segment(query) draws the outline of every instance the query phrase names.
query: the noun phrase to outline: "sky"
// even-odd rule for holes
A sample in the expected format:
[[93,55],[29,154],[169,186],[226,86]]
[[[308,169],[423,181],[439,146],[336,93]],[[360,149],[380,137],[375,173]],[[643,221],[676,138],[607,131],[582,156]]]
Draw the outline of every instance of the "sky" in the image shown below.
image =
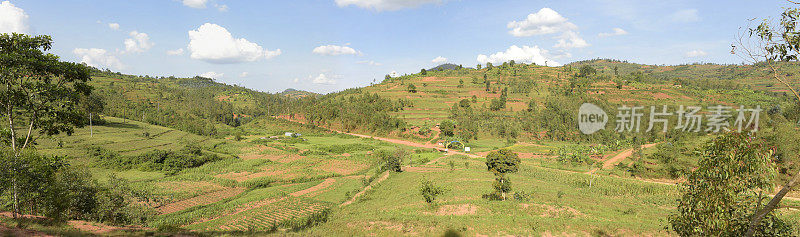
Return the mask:
[[755,18],[777,17],[790,2],[775,0],[753,1],[649,1],[605,0],[591,1],[479,0],[295,0],[291,1],[207,0],[139,0],[135,1],[45,0],[0,0],[0,33],[18,32],[33,35],[51,35],[54,41],[51,51],[65,61],[82,62],[98,68],[136,75],[191,77],[199,75],[265,92],[279,92],[289,88],[325,93],[366,86],[380,81],[388,74],[396,75],[409,74],[444,63],[452,63],[470,67],[489,62],[496,64],[510,60],[541,65],[556,66],[587,59],[610,58],[645,64],[670,65],[699,62],[724,63],[742,63],[741,59],[729,52],[737,34]]

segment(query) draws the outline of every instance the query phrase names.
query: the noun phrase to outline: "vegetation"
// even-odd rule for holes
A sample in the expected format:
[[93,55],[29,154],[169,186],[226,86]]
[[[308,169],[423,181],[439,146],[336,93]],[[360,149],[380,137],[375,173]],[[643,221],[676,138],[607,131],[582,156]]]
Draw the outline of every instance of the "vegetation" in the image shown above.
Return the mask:
[[[683,193],[678,205],[678,213],[669,218],[673,228],[680,236],[741,236],[747,232],[751,216],[763,205],[764,191],[772,190],[775,171],[773,159],[773,150],[766,149],[762,143],[751,138],[746,135],[737,133],[724,135],[715,139],[706,147],[698,167],[681,187]],[[758,226],[756,235],[763,236],[792,236],[792,225],[773,214],[767,216]]]
[[[29,196],[25,193],[33,189],[21,189],[20,180],[24,178],[21,172],[29,171],[35,176],[41,175],[23,164],[36,161],[26,161],[26,158],[37,159],[36,155],[24,155],[40,135],[55,135],[62,132],[71,133],[74,127],[85,125],[85,119],[78,103],[83,98],[90,94],[92,88],[86,84],[90,78],[87,67],[79,64],[60,61],[56,55],[43,53],[51,48],[52,40],[50,36],[30,36],[16,33],[10,34],[0,34],[0,83],[6,86],[0,93],[0,107],[4,108],[1,114],[8,122],[3,131],[2,143],[10,145],[10,149],[2,150],[4,156],[2,175],[9,178],[2,188],[4,196],[10,196],[13,206],[12,212],[14,217],[22,213],[20,207],[20,196]],[[53,174],[52,170],[42,170],[45,177]]]
[[428,180],[423,180],[420,185],[419,189],[422,196],[426,203],[433,203],[436,199],[439,196],[445,193],[446,189],[442,187],[436,186],[432,181]]
[[497,151],[493,151],[488,154],[486,158],[486,163],[488,170],[496,176],[495,181],[493,184],[494,192],[483,196],[492,200],[506,200],[506,193],[508,193],[512,190],[510,182],[506,175],[510,173],[515,173],[519,170],[518,165],[519,167],[520,160],[517,154],[508,150],[499,150]]

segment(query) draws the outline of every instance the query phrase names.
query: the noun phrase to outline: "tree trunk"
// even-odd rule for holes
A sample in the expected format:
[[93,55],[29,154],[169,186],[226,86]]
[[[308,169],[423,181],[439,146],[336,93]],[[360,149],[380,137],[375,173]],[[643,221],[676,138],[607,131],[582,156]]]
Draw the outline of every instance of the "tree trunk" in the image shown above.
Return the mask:
[[787,193],[793,189],[800,179],[800,170],[798,173],[794,175],[770,201],[765,207],[757,211],[755,215],[751,218],[746,236],[750,237],[754,236],[757,227],[760,223],[764,217],[778,207],[778,205],[782,199]]

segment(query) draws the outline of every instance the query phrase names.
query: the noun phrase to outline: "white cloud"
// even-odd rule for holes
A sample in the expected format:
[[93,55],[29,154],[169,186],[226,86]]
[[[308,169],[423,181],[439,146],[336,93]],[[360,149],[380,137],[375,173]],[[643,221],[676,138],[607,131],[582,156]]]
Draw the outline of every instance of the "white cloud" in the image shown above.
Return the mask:
[[321,84],[332,85],[336,84],[336,81],[332,78],[337,76],[334,76],[332,77],[322,73],[317,76],[318,77],[313,78],[313,81],[311,81],[315,84]]
[[538,65],[559,66],[560,64],[547,58],[548,51],[535,46],[531,47],[527,46],[520,47],[513,45],[503,52],[498,52],[489,56],[481,54],[477,56],[477,61],[482,64],[489,62],[496,64],[500,64],[513,60],[516,62],[535,63]]
[[528,37],[536,35],[547,35],[561,33],[561,35],[555,37],[559,42],[553,47],[565,49],[586,47],[590,45],[583,39],[582,39],[577,31],[578,27],[557,12],[549,8],[541,8],[538,12],[529,14],[524,20],[518,21],[510,21],[506,27],[510,29],[509,34],[518,37]]
[[176,56],[185,54],[184,53],[184,49],[182,48],[177,48],[179,49],[171,50],[166,51],[166,54],[169,55]]
[[688,52],[684,55],[687,57],[702,57],[708,55],[707,53],[701,50],[693,50]]
[[571,31],[567,31],[562,34],[563,35],[556,37],[559,39],[557,44],[553,47],[558,48],[566,49],[573,48],[581,48],[589,46],[589,45],[585,40],[581,38],[577,32]]
[[248,77],[249,75],[249,73],[247,72],[243,72],[238,76],[243,78],[244,77]]
[[364,64],[372,66],[380,66],[383,64],[378,62],[372,61],[360,61],[356,63],[360,64]]
[[199,9],[206,8],[206,3],[209,1],[207,0],[182,0],[183,5],[193,8],[197,8]]
[[220,4],[215,4],[215,7],[221,12],[226,12],[230,9],[229,8],[227,5],[223,4],[219,5]]
[[113,30],[118,30],[120,29],[120,25],[117,23],[108,23],[108,27]]
[[577,30],[578,27],[574,24],[568,21],[568,19],[562,16],[557,12],[549,8],[543,8],[535,13],[529,14],[525,20],[519,21],[512,21],[507,24],[507,28],[512,29],[508,32],[515,37],[527,37],[535,35],[540,35],[551,34],[573,30]]
[[224,77],[224,73],[219,73],[212,71],[208,71],[210,72],[203,73],[199,75],[199,76],[207,78],[216,79],[214,80]]
[[696,9],[685,9],[676,12],[670,15],[670,19],[675,22],[686,23],[700,21],[700,18],[698,14],[698,10]]
[[352,48],[347,46],[331,45],[322,45],[324,46],[319,46],[313,49],[312,52],[316,54],[333,56],[340,55],[358,55],[362,54],[358,51]]
[[128,34],[133,38],[129,38],[124,40],[125,48],[125,52],[130,53],[141,53],[146,51],[150,49],[155,44],[150,41],[149,37],[146,33],[142,33],[135,31],[133,31]]
[[345,7],[351,5],[366,9],[371,9],[377,11],[392,11],[401,9],[418,7],[418,6],[426,4],[440,4],[446,0],[335,0],[337,6],[341,7]]
[[613,27],[612,32],[608,33],[607,32],[599,33],[598,36],[602,38],[603,37],[618,36],[623,35],[627,35],[628,33],[628,32],[620,28],[614,28]]
[[212,63],[231,63],[252,62],[263,58],[268,59],[278,56],[282,53],[280,49],[274,51],[270,51],[262,48],[262,47],[243,38],[234,38],[228,30],[221,26],[209,23],[205,23],[197,29],[188,32],[190,39],[188,47],[191,54],[191,58],[201,60]]
[[19,33],[28,33],[29,26],[28,25],[28,20],[29,16],[25,13],[23,9],[17,7],[8,1],[4,1],[0,3],[0,33],[10,33],[14,32]]
[[126,68],[117,57],[108,53],[105,49],[92,48],[88,49],[84,48],[77,48],[73,50],[73,54],[74,54],[81,58],[81,62],[94,67],[104,67],[117,69],[121,69]]
[[443,63],[447,61],[447,58],[441,57],[443,56],[439,56],[435,58],[430,62],[434,63],[438,63],[437,64]]
[[294,83],[297,83],[301,80],[299,78],[295,78],[292,80]]

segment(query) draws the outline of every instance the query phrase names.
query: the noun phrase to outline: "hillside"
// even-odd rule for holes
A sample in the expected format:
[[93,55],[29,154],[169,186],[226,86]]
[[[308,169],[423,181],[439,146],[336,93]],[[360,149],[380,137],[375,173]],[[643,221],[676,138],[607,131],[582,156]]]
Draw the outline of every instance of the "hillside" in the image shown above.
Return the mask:
[[189,78],[134,76],[95,70],[89,84],[95,88],[94,93],[105,106],[102,114],[123,118],[130,119],[173,128],[196,134],[214,136],[231,134],[232,128],[248,122],[254,118],[260,116],[278,113],[287,109],[290,105],[290,99],[283,95],[264,93],[241,87],[215,82],[211,79],[199,77]]
[[[127,209],[118,214],[142,218],[125,222],[136,226],[126,228],[98,222],[70,222],[59,227],[37,224],[28,228],[64,234],[145,235],[154,230],[161,234],[224,234],[369,235],[438,235],[450,230],[469,235],[565,235],[573,233],[607,235],[672,235],[664,227],[680,193],[676,185],[698,166],[696,152],[716,135],[601,132],[599,136],[584,136],[575,132],[575,111],[583,101],[598,104],[609,112],[619,105],[739,105],[783,108],[777,113],[766,114],[762,137],[780,145],[775,154],[787,158],[778,165],[789,168],[799,147],[782,144],[793,140],[793,124],[783,121],[797,115],[777,86],[764,84],[763,78],[753,76],[719,81],[692,75],[727,74],[727,66],[703,65],[661,67],[598,60],[553,67],[509,63],[480,69],[457,68],[388,79],[376,85],[323,95],[291,90],[275,95],[218,83],[206,78],[154,78],[95,71],[92,82],[96,98],[106,106],[92,127],[78,128],[71,137],[63,134],[40,140],[36,148],[43,154],[65,157],[74,169],[87,170],[100,185],[119,185],[126,194]],[[493,187],[493,174],[486,171],[486,155],[503,148],[521,157],[519,172],[507,175],[514,183],[513,201],[500,202],[482,198]],[[418,185],[425,179],[447,189],[430,205],[419,196]],[[780,210],[780,217],[797,222],[800,214],[792,209]],[[444,147],[456,139],[461,147]],[[402,173],[387,169],[392,163]],[[14,222],[0,217],[0,223]],[[779,178],[792,171],[784,169]]]

